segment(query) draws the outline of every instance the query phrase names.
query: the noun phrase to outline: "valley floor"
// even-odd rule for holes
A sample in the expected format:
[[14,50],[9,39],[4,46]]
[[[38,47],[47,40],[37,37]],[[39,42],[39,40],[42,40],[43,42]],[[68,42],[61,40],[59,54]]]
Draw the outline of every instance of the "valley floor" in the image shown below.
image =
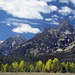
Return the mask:
[[14,73],[1,73],[0,71],[0,75],[75,75],[75,73],[28,73],[24,72],[26,73],[22,72],[24,73],[19,72],[18,74],[18,72]]

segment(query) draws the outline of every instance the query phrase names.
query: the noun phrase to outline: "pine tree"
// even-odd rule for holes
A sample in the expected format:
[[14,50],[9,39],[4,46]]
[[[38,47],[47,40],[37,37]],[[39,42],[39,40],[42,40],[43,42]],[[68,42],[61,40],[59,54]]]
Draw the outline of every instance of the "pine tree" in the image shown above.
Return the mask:
[[8,63],[6,63],[5,68],[5,72],[8,72]]
[[1,70],[1,64],[0,66],[0,72]]
[[66,67],[67,72],[70,72],[70,64],[71,63],[67,62]]
[[30,72],[30,64],[26,62],[25,63],[25,67],[26,71],[25,69],[26,72]]
[[74,63],[73,72],[74,74],[75,72],[75,65]]
[[8,71],[11,72],[12,72],[12,66],[10,64]]
[[66,65],[63,61],[61,64],[60,71],[63,73],[67,72],[66,71]]
[[51,71],[54,72],[54,66],[55,65],[51,64]]
[[34,70],[34,66],[32,65],[30,65],[30,71],[33,72]]
[[42,72],[46,72],[46,67],[43,63],[42,68]]
[[73,72],[74,67],[74,63],[71,63],[70,66],[70,72]]
[[1,64],[1,72],[5,71],[4,70],[3,64]]
[[5,73],[5,71],[6,65],[3,65],[3,68],[5,69],[3,69]]

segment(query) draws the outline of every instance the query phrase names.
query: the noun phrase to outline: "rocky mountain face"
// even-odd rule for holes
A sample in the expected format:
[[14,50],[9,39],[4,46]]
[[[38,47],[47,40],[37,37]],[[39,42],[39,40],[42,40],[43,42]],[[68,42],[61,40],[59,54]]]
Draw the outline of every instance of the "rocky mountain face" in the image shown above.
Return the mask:
[[75,30],[74,29],[69,23],[66,19],[63,19],[56,28],[52,29],[49,27],[45,28],[43,32],[36,35],[36,36],[29,40],[25,43],[17,47],[11,54],[12,55],[20,56],[31,55],[35,55],[33,56],[45,54],[47,53],[48,54],[52,53],[63,52],[63,51],[66,52],[68,52],[72,50],[75,46]]
[[73,27],[71,26],[69,22],[65,19],[63,19],[55,29],[60,31],[61,33],[67,30],[67,31],[72,32],[74,31]]
[[25,42],[26,42],[25,36],[24,38],[21,34],[16,37],[12,36],[11,36],[5,40],[5,41],[0,44],[0,54],[2,54],[6,55],[12,52],[13,50],[14,49],[19,45]]

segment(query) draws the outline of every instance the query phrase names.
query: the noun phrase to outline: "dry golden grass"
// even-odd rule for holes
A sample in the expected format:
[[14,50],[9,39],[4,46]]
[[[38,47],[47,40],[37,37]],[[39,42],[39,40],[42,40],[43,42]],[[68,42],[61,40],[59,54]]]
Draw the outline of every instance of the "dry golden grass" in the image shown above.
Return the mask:
[[7,72],[1,73],[0,71],[0,75],[75,75],[75,73],[31,73],[21,72],[17,73],[19,72],[13,73],[5,73]]

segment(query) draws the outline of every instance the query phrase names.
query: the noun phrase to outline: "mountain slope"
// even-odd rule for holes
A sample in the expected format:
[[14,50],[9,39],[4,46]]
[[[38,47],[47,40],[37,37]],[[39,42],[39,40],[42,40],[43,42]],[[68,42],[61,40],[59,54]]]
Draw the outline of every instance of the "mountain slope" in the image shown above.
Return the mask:
[[8,38],[2,43],[1,42],[0,48],[1,54],[7,55],[8,54],[19,45],[27,41],[26,40],[21,34],[16,37],[12,36],[11,36]]
[[36,35],[36,36],[29,40],[25,43],[17,47],[11,54],[11,55],[16,56],[20,56],[31,55],[35,55],[33,56],[45,54],[48,53],[46,54],[61,52],[66,51],[64,52],[69,51],[69,47],[72,45],[74,45],[73,48],[75,45],[75,41],[74,43],[75,39],[75,33],[73,28],[66,19],[63,19],[56,28],[52,29],[48,27],[44,29],[44,31],[43,32]]
[[73,32],[75,30],[73,28],[65,18],[63,19],[62,20],[56,28],[56,30],[60,30],[58,31],[63,32],[67,30],[70,32]]

